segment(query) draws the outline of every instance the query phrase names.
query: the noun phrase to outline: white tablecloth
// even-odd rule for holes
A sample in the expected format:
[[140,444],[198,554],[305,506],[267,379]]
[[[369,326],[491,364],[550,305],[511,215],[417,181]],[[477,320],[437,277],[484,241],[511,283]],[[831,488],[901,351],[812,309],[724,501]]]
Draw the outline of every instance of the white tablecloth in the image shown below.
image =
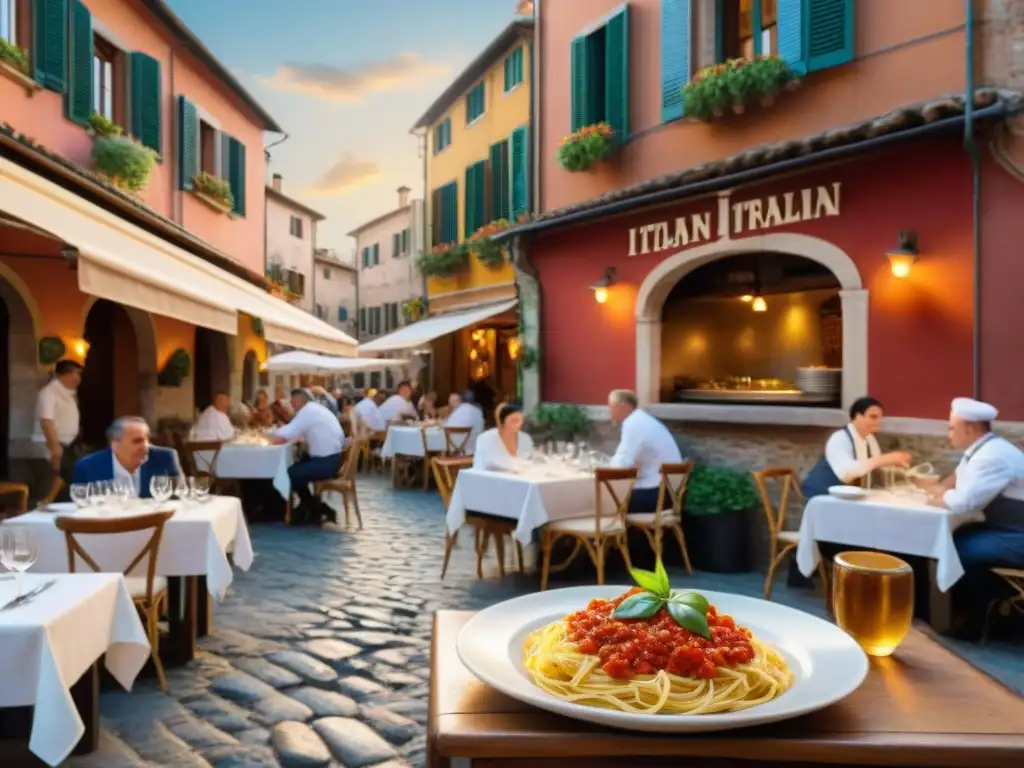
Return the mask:
[[816,541],[825,541],[856,547],[866,547],[937,560],[936,582],[939,589],[944,593],[965,573],[953,543],[952,532],[961,525],[982,519],[980,514],[954,515],[947,510],[927,505],[921,497],[907,496],[886,491],[871,491],[868,498],[859,501],[845,500],[830,496],[817,496],[808,501],[802,519],[796,556],[798,567],[805,576],[812,576],[821,558]]
[[[526,545],[532,541],[533,531],[551,521],[593,515],[595,510],[595,488],[593,475],[589,473],[562,473],[552,476],[545,476],[538,470],[530,470],[522,474],[505,473],[472,469],[459,471],[446,519],[449,532],[456,533],[465,522],[467,510],[518,520],[514,538]],[[609,500],[609,515],[615,508]]]
[[[116,574],[90,574],[54,576],[27,574],[23,582],[23,592],[55,578],[57,583],[27,604],[0,612],[0,707],[35,706],[29,745],[31,751],[46,763],[55,766],[65,760],[84,734],[85,728],[70,693],[71,688],[104,653],[107,670],[128,691],[151,653],[147,636],[121,576]],[[0,580],[0,607],[16,596],[14,579]]]
[[[162,508],[175,508],[175,515],[167,521],[161,541],[156,573],[162,576],[206,576],[209,593],[221,601],[234,576],[226,554],[233,545],[234,565],[248,571],[253,559],[252,545],[240,501],[235,497],[217,496],[202,504],[193,503],[183,508],[179,502],[170,502]],[[92,510],[75,511],[73,505],[50,505],[60,512],[33,511],[4,522],[30,526],[38,544],[39,555],[31,573],[66,573],[68,569],[66,541],[63,533],[56,528],[55,517],[60,514],[95,515]],[[141,531],[132,533],[79,537],[84,548],[103,569],[113,572],[123,571],[146,543],[151,532]],[[88,572],[90,567],[79,561],[76,572]],[[140,565],[132,575],[145,575],[144,565]],[[104,515],[131,513],[117,512]]]
[[[232,479],[268,479],[273,481],[274,487],[285,500],[290,498],[291,486],[288,470],[294,460],[294,448],[292,444],[276,445],[264,445],[248,443],[224,443],[221,448],[217,461],[216,474],[219,478]],[[212,457],[212,452],[199,452],[196,457],[201,465],[196,468],[203,471]]]
[[[400,426],[391,425],[388,430],[386,439],[381,449],[381,457],[386,458],[391,458],[396,455],[424,457],[424,446],[420,427]],[[427,430],[427,446],[431,452],[444,452],[447,448],[443,429],[439,427],[432,427]]]

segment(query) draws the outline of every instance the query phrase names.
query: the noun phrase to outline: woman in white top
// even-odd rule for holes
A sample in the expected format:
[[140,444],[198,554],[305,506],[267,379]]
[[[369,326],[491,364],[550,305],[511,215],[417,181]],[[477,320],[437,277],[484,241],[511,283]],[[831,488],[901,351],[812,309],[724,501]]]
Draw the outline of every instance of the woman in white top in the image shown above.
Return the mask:
[[524,421],[521,406],[503,402],[495,411],[496,428],[485,431],[477,439],[473,463],[473,469],[479,469],[501,471],[511,471],[515,469],[517,460],[525,460],[531,457],[534,445],[530,435],[521,431]]

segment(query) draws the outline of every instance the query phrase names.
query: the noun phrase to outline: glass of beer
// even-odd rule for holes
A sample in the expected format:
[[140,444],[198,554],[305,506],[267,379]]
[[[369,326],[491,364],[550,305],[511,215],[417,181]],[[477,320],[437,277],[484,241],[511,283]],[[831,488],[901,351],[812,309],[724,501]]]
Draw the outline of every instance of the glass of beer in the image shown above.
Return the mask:
[[914,608],[914,574],[911,566],[899,558],[878,552],[854,551],[835,555],[833,573],[833,608],[837,625],[851,635],[867,654],[874,656],[890,656],[900,644],[911,626]]

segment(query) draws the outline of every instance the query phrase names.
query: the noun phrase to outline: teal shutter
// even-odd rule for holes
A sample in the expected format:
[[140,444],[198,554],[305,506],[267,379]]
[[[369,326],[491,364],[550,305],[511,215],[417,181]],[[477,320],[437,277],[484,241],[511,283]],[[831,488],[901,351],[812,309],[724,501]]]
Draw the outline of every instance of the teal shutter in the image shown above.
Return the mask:
[[510,54],[504,61],[504,91],[507,92],[511,89],[511,73],[512,55]]
[[511,218],[515,221],[522,215],[528,212],[529,190],[529,156],[528,129],[525,125],[514,130],[511,136],[510,144],[511,208]]
[[92,17],[87,7],[79,0],[72,0],[69,40],[67,88],[65,95],[65,108],[67,119],[84,126],[93,112],[93,48],[93,32]]
[[516,50],[515,69],[515,84],[521,83],[524,79],[524,51],[522,46]]
[[131,112],[131,132],[141,143],[159,154],[163,154],[162,141],[162,110],[160,62],[144,53],[134,52],[130,57]]
[[615,132],[616,138],[619,142],[625,141],[629,135],[629,6],[627,5],[607,21],[605,37],[605,118]]
[[805,0],[804,10],[807,15],[806,32],[807,72],[813,72],[844,64],[854,60],[854,0]]
[[454,181],[446,185],[442,194],[443,204],[443,234],[442,243],[449,244],[459,242],[458,229],[458,183]]
[[193,179],[199,172],[198,141],[199,122],[196,107],[183,96],[179,96],[178,103],[178,125],[179,185],[181,189],[188,190],[193,189]]
[[574,132],[587,125],[589,109],[587,103],[588,99],[587,58],[587,37],[577,37],[572,41],[571,54],[571,132]]
[[507,140],[492,145],[490,149],[490,161],[491,177],[490,182],[491,220],[508,219],[510,215],[510,185],[509,146]]
[[224,140],[222,158],[222,170],[231,189],[233,200],[232,212],[240,216],[246,216],[246,146],[233,137],[223,134]]
[[691,0],[661,0],[661,73],[662,117],[663,123],[683,116],[683,106],[682,89],[691,79],[692,74],[691,21]]
[[476,230],[483,226],[489,221],[488,217],[487,202],[487,161],[484,160],[479,162],[474,166],[476,193]]
[[35,79],[43,86],[58,93],[64,93],[67,85],[68,52],[69,0],[34,0],[32,11],[33,30],[32,53]]
[[338,308],[338,322],[346,322],[348,319],[348,312],[346,307],[342,306]]
[[805,34],[805,22],[808,18],[805,9],[805,0],[777,0],[777,28],[779,56],[799,75],[806,75],[808,70],[806,57]]
[[475,165],[471,165],[466,168],[465,177],[464,202],[465,211],[464,218],[464,237],[470,237],[476,230],[475,223],[477,215],[476,210],[476,180]]

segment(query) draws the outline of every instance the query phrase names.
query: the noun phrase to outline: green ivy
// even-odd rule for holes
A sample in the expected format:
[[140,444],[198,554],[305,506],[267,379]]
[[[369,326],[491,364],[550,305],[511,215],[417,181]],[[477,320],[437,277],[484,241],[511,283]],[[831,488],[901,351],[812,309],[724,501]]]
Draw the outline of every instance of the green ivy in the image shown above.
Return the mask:
[[179,348],[172,353],[158,375],[158,385],[166,387],[180,387],[184,379],[191,374],[191,357],[186,350]]
[[123,134],[123,129],[102,115],[94,112],[88,117],[87,126],[97,137],[119,136]]
[[685,504],[686,513],[692,515],[714,515],[756,508],[760,503],[760,498],[748,473],[726,468],[698,467],[692,473],[686,485]]
[[27,53],[24,49],[17,45],[0,38],[0,61],[14,68],[23,74],[30,75],[29,59]]

